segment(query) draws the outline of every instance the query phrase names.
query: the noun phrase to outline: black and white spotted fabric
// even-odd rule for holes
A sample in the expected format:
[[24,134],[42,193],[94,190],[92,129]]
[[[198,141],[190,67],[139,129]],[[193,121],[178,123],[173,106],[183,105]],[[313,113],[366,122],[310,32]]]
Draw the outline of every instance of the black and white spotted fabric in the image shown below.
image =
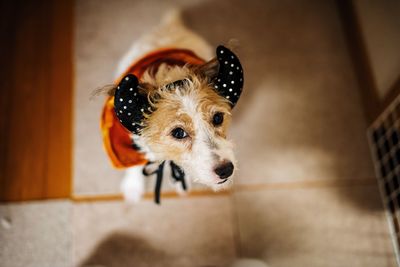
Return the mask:
[[216,55],[219,62],[219,72],[214,82],[214,86],[217,91],[220,95],[224,97],[231,102],[232,109],[235,106],[241,94],[243,87],[244,80],[243,75],[243,70],[239,60],[235,54],[230,50],[223,46],[218,46],[216,50],[217,55]]
[[130,73],[123,78],[119,84],[115,93],[114,106],[115,112],[119,120],[124,127],[137,135],[144,126],[143,121],[145,112],[151,112],[151,110],[147,98],[147,96],[139,94],[138,85],[138,78]]

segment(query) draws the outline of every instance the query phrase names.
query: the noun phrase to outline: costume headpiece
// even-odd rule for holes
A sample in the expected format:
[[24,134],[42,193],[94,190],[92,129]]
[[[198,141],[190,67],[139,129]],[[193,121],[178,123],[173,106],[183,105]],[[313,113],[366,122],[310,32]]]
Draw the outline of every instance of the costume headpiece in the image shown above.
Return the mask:
[[[144,127],[144,114],[152,112],[147,96],[140,93],[139,88],[139,82],[136,76],[132,74],[127,74],[120,82],[115,92],[114,103],[115,112],[119,120],[124,127],[135,134],[140,134],[140,130]],[[243,86],[243,70],[239,60],[233,52],[224,46],[218,46],[216,50],[216,55],[218,64],[215,65],[215,74],[209,77],[212,85],[215,91],[230,102],[232,108],[235,106],[241,94]],[[171,86],[166,85],[167,88],[174,88],[183,82],[181,80],[171,83]]]

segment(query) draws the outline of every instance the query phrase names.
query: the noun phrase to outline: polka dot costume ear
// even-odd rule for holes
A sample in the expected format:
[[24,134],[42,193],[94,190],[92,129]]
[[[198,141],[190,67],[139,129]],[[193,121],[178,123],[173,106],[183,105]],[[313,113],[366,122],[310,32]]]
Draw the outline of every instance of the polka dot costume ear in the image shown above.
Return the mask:
[[130,73],[123,78],[119,84],[115,93],[114,104],[114,109],[117,116],[122,125],[127,129],[135,134],[139,134],[144,125],[144,112],[151,112],[147,97],[143,95],[139,94],[138,85],[138,78]]
[[219,94],[231,102],[232,109],[236,104],[240,96],[242,91],[244,78],[243,77],[243,70],[239,60],[235,54],[224,46],[218,46],[216,50],[217,56],[216,54],[219,64],[219,71],[217,76],[214,82],[214,87]]

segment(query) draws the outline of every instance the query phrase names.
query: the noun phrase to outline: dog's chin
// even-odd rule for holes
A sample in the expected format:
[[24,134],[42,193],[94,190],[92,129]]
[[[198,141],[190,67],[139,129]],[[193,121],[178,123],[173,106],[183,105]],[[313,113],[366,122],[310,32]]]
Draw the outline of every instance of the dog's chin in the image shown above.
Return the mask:
[[207,180],[194,180],[194,182],[199,183],[206,186],[210,188],[215,192],[223,190],[227,190],[231,188],[233,184],[233,178],[232,176],[227,179],[222,179],[224,180],[219,179]]
[[222,181],[215,184],[211,187],[214,191],[228,190],[232,187],[233,183],[233,177],[230,177],[230,178],[223,180]]
[[221,179],[214,171],[209,171],[203,170],[205,169],[199,171],[195,169],[193,169],[193,166],[186,166],[182,164],[184,166],[183,169],[185,171],[186,175],[191,182],[200,184],[205,186],[215,191],[227,190],[231,188],[233,184],[234,178],[236,172],[234,171],[231,176],[225,179]]

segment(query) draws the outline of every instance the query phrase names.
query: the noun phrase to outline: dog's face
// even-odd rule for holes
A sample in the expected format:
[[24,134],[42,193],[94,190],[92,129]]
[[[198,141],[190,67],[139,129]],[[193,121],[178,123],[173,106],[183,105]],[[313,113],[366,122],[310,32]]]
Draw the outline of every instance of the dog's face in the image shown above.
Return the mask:
[[166,159],[172,160],[182,168],[188,177],[195,181],[217,189],[227,186],[234,172],[235,166],[235,160],[231,142],[227,140],[227,131],[231,118],[231,107],[226,99],[216,93],[204,79],[193,76],[174,88],[166,90],[158,90],[158,100],[153,107],[154,111],[147,117],[145,126],[140,134],[156,158],[162,160]]
[[243,82],[243,76],[240,63],[234,54],[228,49],[219,47],[217,51],[217,58],[201,66],[191,67],[170,67],[162,64],[155,74],[145,74],[141,79],[140,83],[134,75],[125,77],[121,82],[115,94],[115,111],[122,124],[129,130],[138,135],[151,151],[157,161],[171,160],[181,167],[187,176],[194,181],[207,185],[216,190],[225,187],[230,184],[236,167],[236,163],[231,142],[227,140],[227,130],[231,120],[231,110],[239,98],[242,90]]

